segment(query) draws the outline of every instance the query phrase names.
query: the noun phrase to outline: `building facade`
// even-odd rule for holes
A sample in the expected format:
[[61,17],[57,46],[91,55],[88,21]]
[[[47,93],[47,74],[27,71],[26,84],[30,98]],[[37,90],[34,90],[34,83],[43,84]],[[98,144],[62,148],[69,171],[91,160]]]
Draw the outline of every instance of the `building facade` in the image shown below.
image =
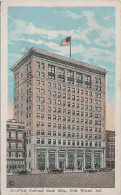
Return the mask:
[[14,116],[16,120],[25,123],[26,135],[26,143],[27,169],[37,172],[50,169],[58,168],[62,168],[65,170],[78,170],[82,171],[88,168],[96,168],[105,166],[105,114],[106,100],[105,102],[106,94],[106,70],[81,62],[71,59],[49,52],[34,48],[31,48],[29,52],[20,59],[12,68],[15,78],[14,86],[15,91],[14,96]]
[[19,122],[18,122],[14,119],[7,121],[7,125],[6,123],[7,129],[7,172],[13,172],[19,170],[24,170],[25,168],[25,127],[23,123]]
[[106,133],[106,167],[109,168],[113,168],[111,169],[115,168],[115,131],[113,131],[107,130]]

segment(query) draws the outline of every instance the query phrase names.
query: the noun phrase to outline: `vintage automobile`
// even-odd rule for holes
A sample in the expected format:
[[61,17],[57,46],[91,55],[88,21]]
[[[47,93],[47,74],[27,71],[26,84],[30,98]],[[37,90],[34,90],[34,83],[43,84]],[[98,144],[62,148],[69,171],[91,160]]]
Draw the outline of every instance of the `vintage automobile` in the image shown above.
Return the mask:
[[100,171],[97,169],[87,169],[86,168],[85,173],[96,173]]
[[63,173],[63,169],[58,170],[60,169],[53,169],[49,171],[49,173],[58,174]]
[[109,168],[101,168],[100,171],[107,172],[111,171],[113,169]]

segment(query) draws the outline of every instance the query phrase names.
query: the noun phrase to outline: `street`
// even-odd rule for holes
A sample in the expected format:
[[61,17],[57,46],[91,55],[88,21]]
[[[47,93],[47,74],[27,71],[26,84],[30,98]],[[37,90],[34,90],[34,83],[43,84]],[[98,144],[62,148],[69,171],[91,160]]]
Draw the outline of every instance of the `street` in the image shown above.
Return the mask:
[[114,188],[115,186],[115,172],[113,169],[112,171],[106,172],[88,173],[81,173],[77,172],[77,173],[72,172],[57,174],[44,173],[38,174],[34,175],[36,174],[30,175],[32,174],[24,175],[8,175],[7,178],[7,187],[9,188],[13,187],[14,188]]

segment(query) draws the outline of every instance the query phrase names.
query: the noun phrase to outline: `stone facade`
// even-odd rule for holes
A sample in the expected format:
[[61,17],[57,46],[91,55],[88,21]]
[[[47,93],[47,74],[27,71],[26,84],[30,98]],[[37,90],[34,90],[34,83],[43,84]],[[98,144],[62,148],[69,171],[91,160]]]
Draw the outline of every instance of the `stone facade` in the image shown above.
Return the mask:
[[19,170],[24,170],[25,168],[25,127],[23,123],[18,122],[14,119],[7,121],[6,127],[7,129],[7,172],[13,172]]
[[109,168],[115,168],[115,131],[106,130],[106,167]]
[[[49,52],[34,48],[33,48],[15,64],[11,70],[14,72],[15,78],[15,92],[14,96],[15,100],[14,105],[14,116],[17,120],[25,123],[27,152],[27,167],[29,170],[33,170],[37,169],[36,164],[32,162],[37,159],[38,152],[41,148],[46,154],[47,157],[54,146],[56,151],[52,156],[57,162],[55,167],[59,167],[59,153],[61,147],[67,153],[64,163],[65,170],[68,168],[68,161],[66,158],[69,158],[69,150],[74,150],[74,160],[75,158],[73,169],[77,169],[77,161],[76,157],[78,150],[91,152],[91,167],[94,168],[94,164],[98,163],[94,159],[95,153],[100,151],[101,167],[105,167],[105,126],[106,92],[106,70],[81,62],[71,59]],[[50,167],[51,161],[48,156],[46,159],[43,154],[43,159],[45,158],[46,163],[46,169]],[[83,169],[85,169],[85,159],[83,155]],[[28,155],[31,156],[29,159]]]

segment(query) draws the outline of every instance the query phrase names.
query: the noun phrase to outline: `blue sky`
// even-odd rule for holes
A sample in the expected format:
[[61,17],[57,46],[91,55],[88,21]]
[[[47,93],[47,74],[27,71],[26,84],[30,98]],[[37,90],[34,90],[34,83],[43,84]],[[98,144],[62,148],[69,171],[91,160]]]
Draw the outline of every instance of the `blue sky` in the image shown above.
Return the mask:
[[19,58],[28,51],[28,48],[35,47],[56,53],[65,56],[69,57],[69,46],[64,47],[60,47],[60,41],[68,36],[72,36],[72,58],[81,61],[103,68],[107,69],[107,100],[114,103],[115,99],[115,7],[8,7],[8,103],[13,105],[13,77],[12,73],[10,69]]

